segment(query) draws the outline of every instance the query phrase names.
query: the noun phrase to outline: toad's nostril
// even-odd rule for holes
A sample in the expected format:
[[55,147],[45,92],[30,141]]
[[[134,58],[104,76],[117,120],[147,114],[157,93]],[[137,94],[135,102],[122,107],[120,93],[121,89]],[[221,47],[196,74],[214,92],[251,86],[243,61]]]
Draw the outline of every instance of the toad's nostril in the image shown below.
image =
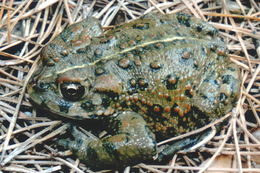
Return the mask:
[[224,101],[228,98],[226,94],[224,93],[220,93],[219,98],[220,103],[221,102],[226,102]]
[[31,82],[33,83],[32,86],[35,91],[42,92],[47,90],[48,88],[49,90],[49,85],[50,87],[49,83],[39,82]]
[[233,78],[233,76],[231,75],[226,75],[222,76],[222,79],[223,83],[230,84]]

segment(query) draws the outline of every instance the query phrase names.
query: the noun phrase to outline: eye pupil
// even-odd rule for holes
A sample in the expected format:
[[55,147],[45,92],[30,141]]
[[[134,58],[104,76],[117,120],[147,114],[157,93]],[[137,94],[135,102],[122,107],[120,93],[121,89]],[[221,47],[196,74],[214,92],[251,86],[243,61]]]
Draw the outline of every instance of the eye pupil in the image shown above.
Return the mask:
[[77,90],[73,89],[67,89],[67,93],[71,95],[75,95],[77,92]]
[[76,82],[65,82],[60,85],[60,89],[62,96],[66,99],[70,101],[77,101],[81,99],[84,95],[85,91],[85,89],[80,83]]

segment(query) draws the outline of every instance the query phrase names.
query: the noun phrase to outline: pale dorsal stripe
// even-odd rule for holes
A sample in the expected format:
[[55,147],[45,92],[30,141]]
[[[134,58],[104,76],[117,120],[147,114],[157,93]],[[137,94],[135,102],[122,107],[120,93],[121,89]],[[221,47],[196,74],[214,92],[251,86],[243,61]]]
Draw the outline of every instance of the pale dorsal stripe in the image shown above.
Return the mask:
[[[176,40],[198,40],[197,38],[185,37],[172,37],[170,38],[158,40],[154,40],[149,42],[146,42],[142,44],[134,46],[130,48],[125,49],[116,53],[112,54],[109,55],[92,62],[87,64],[85,64],[69,67],[56,73],[57,74],[61,74],[74,69],[85,68],[85,67],[94,65],[103,60],[108,60],[120,54],[126,53],[133,50],[137,48],[144,47],[153,44],[163,42],[170,42]],[[45,78],[52,76],[52,74],[48,75]]]

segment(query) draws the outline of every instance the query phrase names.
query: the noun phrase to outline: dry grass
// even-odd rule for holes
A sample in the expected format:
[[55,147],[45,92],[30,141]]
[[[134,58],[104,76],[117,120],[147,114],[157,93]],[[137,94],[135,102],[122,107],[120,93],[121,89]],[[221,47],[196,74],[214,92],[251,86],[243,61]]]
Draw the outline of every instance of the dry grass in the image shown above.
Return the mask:
[[[135,19],[144,14],[156,11],[162,13],[168,13],[185,12],[208,21],[221,31],[221,35],[228,44],[231,60],[240,67],[242,84],[240,98],[237,105],[232,112],[223,118],[229,118],[229,124],[216,136],[205,145],[195,152],[196,158],[193,154],[182,152],[175,154],[169,164],[161,165],[150,165],[142,164],[126,168],[125,172],[135,171],[146,172],[205,172],[212,170],[223,172],[260,172],[260,137],[259,133],[260,119],[260,46],[260,3],[256,0],[224,0],[220,1],[210,0],[177,0],[173,1],[159,0],[98,0],[94,1],[72,0],[41,0],[37,1],[31,0],[1,0],[0,5],[0,124],[0,170],[7,172],[83,172],[87,170],[86,166],[67,153],[66,157],[60,157],[52,141],[66,129],[61,122],[47,119],[44,114],[36,114],[29,101],[26,92],[26,85],[32,73],[36,67],[36,62],[39,58],[39,53],[42,47],[69,24],[79,21],[88,15],[98,17],[106,30],[111,25]],[[230,163],[225,167],[220,166],[226,162]]]

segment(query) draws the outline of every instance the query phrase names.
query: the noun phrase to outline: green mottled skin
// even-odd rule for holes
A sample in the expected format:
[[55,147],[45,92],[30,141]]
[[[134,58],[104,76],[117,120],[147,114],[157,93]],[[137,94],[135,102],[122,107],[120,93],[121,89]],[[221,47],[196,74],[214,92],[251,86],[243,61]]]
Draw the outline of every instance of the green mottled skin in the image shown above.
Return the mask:
[[[156,140],[174,136],[185,133],[203,126],[227,113],[235,104],[239,91],[238,69],[230,61],[226,54],[225,44],[219,38],[217,30],[207,23],[184,14],[172,15],[161,15],[147,15],[137,20],[122,25],[103,33],[97,21],[91,18],[70,26],[42,50],[42,60],[37,71],[30,81],[28,88],[29,95],[34,102],[50,112],[72,119],[96,119],[104,122],[104,126],[112,135],[98,140],[93,140],[78,132],[73,127],[72,134],[76,137],[75,142],[67,139],[61,140],[60,144],[74,151],[86,163],[95,167],[116,167],[150,159],[157,153]],[[75,83],[77,87],[78,95],[71,97],[65,94],[71,91],[69,87],[75,88]]]

